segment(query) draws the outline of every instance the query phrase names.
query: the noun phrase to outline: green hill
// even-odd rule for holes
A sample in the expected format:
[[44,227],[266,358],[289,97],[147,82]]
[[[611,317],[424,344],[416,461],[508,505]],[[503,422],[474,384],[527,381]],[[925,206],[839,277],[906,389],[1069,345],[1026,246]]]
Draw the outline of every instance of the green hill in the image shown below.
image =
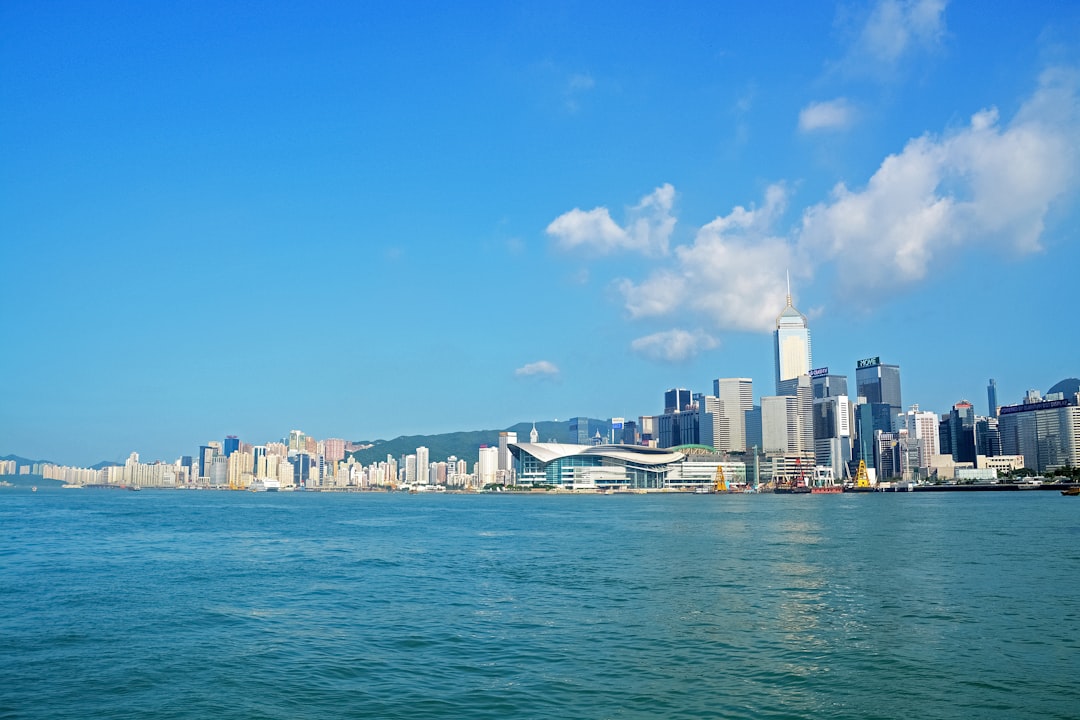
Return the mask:
[[[431,435],[400,436],[391,440],[375,440],[370,448],[350,453],[359,462],[365,465],[385,460],[387,455],[397,458],[401,456],[414,453],[417,447],[428,447],[431,462],[443,461],[452,456],[468,461],[470,468],[477,460],[479,448],[484,445],[497,447],[500,430],[474,430]],[[570,421],[545,421],[536,423],[539,442],[570,442],[569,431]],[[514,425],[503,430],[517,433],[518,442],[527,442],[533,423],[527,422]],[[589,437],[599,431],[605,437],[610,427],[610,421],[589,418]]]

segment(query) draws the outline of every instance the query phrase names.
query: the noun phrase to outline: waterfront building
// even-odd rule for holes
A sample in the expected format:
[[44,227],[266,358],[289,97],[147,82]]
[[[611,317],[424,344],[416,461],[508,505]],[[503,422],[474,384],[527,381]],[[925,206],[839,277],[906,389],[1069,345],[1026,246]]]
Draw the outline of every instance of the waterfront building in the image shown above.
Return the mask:
[[661,489],[666,486],[668,475],[674,465],[681,462],[686,456],[679,451],[622,445],[593,445],[548,443],[518,443],[511,445],[519,484],[534,485],[547,485],[569,490],[635,489]]
[[482,487],[495,483],[498,469],[498,448],[485,446],[480,447],[478,455],[477,471],[476,472],[478,484]]
[[718,378],[713,381],[714,396],[719,400],[719,418],[720,432],[714,443],[715,449],[726,452],[746,452],[749,446],[747,439],[747,413],[753,410],[753,387],[751,378]]
[[886,403],[869,403],[864,397],[860,397],[855,409],[855,424],[856,436],[854,461],[863,460],[869,468],[876,468],[875,436],[877,432],[889,432],[893,422],[891,418],[892,406]]
[[976,453],[988,457],[999,456],[1003,454],[999,421],[997,417],[976,417],[975,427]]
[[925,477],[929,475],[934,456],[940,454],[939,433],[939,423],[936,413],[928,411],[921,411],[916,403],[905,413],[898,416],[897,423],[899,430],[906,432],[908,443],[914,447],[914,453],[909,448],[906,459],[910,467],[918,470],[918,477]]
[[876,430],[874,436],[874,464],[879,480],[886,480],[900,475],[902,471],[901,462],[899,437],[899,433],[887,432]]
[[746,446],[747,452],[754,450],[760,451],[763,447],[763,435],[762,412],[760,405],[754,405],[751,410],[745,412],[746,430]]
[[797,398],[795,415],[788,417],[788,423],[792,425],[798,439],[798,444],[794,452],[814,454],[814,401],[811,380],[808,374],[803,374],[780,382],[778,395],[791,396]]
[[509,473],[513,466],[513,459],[509,449],[509,445],[517,442],[517,437],[516,432],[503,431],[499,433],[498,458],[498,470]]
[[1023,455],[1026,467],[1040,473],[1050,472],[1059,468],[1080,466],[1080,395],[1075,394],[1070,398],[1028,403],[1001,407],[999,413],[999,425],[1003,455]]
[[800,439],[798,421],[798,398],[794,396],[779,396],[766,396],[761,398],[761,422],[762,432],[761,449],[768,453],[800,453]]
[[776,395],[785,395],[781,390],[781,383],[809,373],[812,367],[811,341],[807,318],[793,306],[789,282],[786,306],[777,317],[774,335],[774,354]]
[[252,459],[252,472],[256,478],[265,478],[267,475],[267,450],[266,446],[261,445],[259,446],[254,446],[251,451]]
[[814,442],[813,447],[816,465],[831,468],[835,478],[845,477],[847,466],[851,459],[852,447],[849,401],[847,395],[817,397],[813,402],[813,424]]
[[430,450],[426,447],[422,446],[416,448],[414,457],[415,469],[414,468],[415,476],[415,484],[428,484],[429,480]]
[[998,475],[1006,474],[1015,470],[1019,470],[1025,467],[1024,458],[1022,455],[1005,455],[991,456],[977,455],[975,467],[981,469],[994,469]]
[[[293,473],[292,483],[295,487],[302,488],[306,488],[311,480],[313,464],[314,465],[312,456],[305,452],[290,453],[290,461],[292,465]],[[315,472],[317,472],[317,466],[315,466]]]
[[884,431],[891,431],[897,428],[891,424],[902,411],[902,397],[899,365],[881,363],[880,357],[872,357],[858,361],[856,368],[856,376],[857,396],[866,398],[867,403],[883,403],[890,406],[888,417],[891,426],[878,428]]
[[234,450],[230,455],[226,455],[227,477],[227,486],[232,489],[243,489],[248,487],[254,478],[253,469],[253,455],[239,450]]
[[943,416],[939,424],[939,441],[942,452],[951,454],[954,460],[959,463],[974,463],[976,454],[975,416],[972,404],[964,399],[955,404],[948,415]]
[[208,471],[208,481],[211,486],[220,488],[227,486],[228,478],[228,459],[222,454],[214,454],[211,460]]

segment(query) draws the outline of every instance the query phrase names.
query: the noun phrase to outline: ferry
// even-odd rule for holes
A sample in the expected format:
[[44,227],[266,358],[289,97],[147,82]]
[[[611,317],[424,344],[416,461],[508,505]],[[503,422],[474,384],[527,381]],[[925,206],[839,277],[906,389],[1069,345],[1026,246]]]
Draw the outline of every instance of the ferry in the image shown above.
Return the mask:
[[281,487],[280,481],[276,479],[264,478],[266,479],[257,479],[249,486],[249,490],[253,492],[278,492]]

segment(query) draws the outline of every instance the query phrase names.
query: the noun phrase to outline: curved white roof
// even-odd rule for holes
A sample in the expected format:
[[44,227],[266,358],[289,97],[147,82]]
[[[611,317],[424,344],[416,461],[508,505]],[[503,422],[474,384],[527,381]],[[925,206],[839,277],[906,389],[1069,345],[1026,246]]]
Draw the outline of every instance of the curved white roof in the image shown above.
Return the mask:
[[558,459],[575,455],[587,455],[605,457],[643,465],[663,465],[681,461],[686,458],[682,452],[632,445],[587,445],[552,443],[513,443],[508,447],[517,448],[544,463],[548,463]]

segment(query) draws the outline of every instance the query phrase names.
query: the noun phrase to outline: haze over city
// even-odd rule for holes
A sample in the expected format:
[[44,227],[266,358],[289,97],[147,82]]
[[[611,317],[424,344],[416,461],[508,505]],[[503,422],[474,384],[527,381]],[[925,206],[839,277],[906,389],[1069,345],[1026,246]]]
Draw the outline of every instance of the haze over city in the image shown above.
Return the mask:
[[987,380],[995,377],[1002,405],[1075,374],[1080,345],[1068,312],[1080,250],[1075,236],[1080,137],[1080,8],[1062,3],[992,4],[896,1],[795,7],[765,3],[752,8],[575,3],[441,7],[424,4],[283,6],[5,3],[0,9],[0,233],[7,258],[0,290],[5,387],[0,396],[0,451],[78,465],[139,455],[169,460],[231,433],[261,443],[299,427],[314,436],[356,440],[505,426],[524,421],[659,413],[668,387],[707,392],[716,377],[752,377],[756,396],[773,392],[772,331],[790,282],[795,303],[810,319],[815,364],[853,377],[856,360],[874,355],[903,367],[904,400],[942,414],[963,397],[985,410]]

